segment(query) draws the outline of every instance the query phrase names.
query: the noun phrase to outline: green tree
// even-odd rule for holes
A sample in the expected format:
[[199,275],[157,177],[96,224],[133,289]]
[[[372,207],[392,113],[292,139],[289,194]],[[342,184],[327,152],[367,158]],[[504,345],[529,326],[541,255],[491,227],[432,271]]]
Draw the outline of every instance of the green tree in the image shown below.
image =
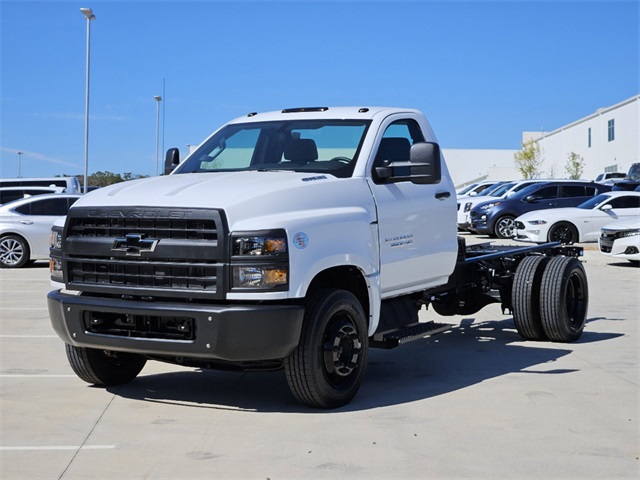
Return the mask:
[[570,179],[580,179],[582,175],[584,168],[584,158],[574,152],[570,152],[568,155],[568,159],[565,166],[565,170],[568,175]]
[[536,141],[532,140],[528,140],[527,142],[521,142],[522,150],[514,154],[514,158],[517,170],[521,173],[523,179],[531,179],[536,178],[540,175],[540,171],[543,161],[541,157],[541,152],[540,147]]

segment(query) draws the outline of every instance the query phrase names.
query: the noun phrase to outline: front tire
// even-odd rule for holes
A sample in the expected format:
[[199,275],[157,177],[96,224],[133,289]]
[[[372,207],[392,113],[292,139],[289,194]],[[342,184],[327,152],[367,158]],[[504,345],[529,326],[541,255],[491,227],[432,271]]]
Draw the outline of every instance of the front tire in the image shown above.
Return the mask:
[[588,305],[588,287],[586,273],[582,264],[579,260],[573,257],[558,256],[551,259],[546,267],[542,277],[541,294],[541,319],[544,330],[547,336],[551,341],[562,342],[571,342],[577,340],[581,335],[585,324]]
[[512,238],[516,236],[515,218],[510,215],[504,215],[497,219],[494,228],[494,233],[497,238],[503,239]]
[[577,230],[575,226],[568,222],[559,222],[551,227],[548,234],[548,242],[561,242],[562,244],[569,245],[579,242],[579,235]]
[[307,307],[299,345],[294,352],[285,362],[285,370],[288,383],[293,394],[300,403],[317,408],[336,408],[347,404],[355,397],[363,378],[367,362],[368,338],[366,317],[362,307],[357,298],[347,290],[320,290],[310,300]]
[[131,353],[110,351],[78,347],[66,344],[67,357],[74,372],[78,377],[88,383],[100,386],[115,386],[125,384],[135,379],[146,363],[146,358],[140,355]]
[[17,235],[8,235],[0,239],[0,268],[20,268],[26,265],[30,259],[30,250],[27,241],[23,238]]

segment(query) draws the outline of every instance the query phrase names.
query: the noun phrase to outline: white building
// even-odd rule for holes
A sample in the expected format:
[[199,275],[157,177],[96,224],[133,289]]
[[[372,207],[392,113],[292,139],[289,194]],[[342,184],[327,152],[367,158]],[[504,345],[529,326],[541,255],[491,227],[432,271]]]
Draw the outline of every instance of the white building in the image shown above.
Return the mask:
[[550,132],[523,132],[522,142],[534,139],[540,147],[544,162],[542,168],[542,177],[562,178],[567,176],[565,169],[569,155],[573,152],[582,157],[584,161],[583,179],[595,179],[598,174],[605,172],[627,172],[632,164],[640,161],[640,94],[610,107],[598,109],[595,113]]

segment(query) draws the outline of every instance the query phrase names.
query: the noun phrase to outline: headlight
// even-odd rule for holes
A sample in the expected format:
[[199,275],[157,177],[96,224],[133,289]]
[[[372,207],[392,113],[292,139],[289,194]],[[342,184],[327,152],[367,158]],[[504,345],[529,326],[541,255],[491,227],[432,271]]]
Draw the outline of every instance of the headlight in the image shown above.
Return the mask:
[[50,243],[49,245],[51,249],[61,250],[62,246],[62,228],[58,227],[53,227],[52,230],[50,237]]
[[640,235],[640,230],[631,230],[627,231],[621,232],[620,236],[623,237],[628,237]]
[[63,283],[64,281],[63,277],[62,258],[62,227],[54,226],[52,229],[50,237],[50,279],[52,282]]
[[472,202],[467,202],[465,205],[463,212],[465,213],[471,210],[472,204],[473,206]]
[[288,286],[288,275],[289,261],[286,234],[284,230],[241,233],[233,234],[231,238],[231,289],[286,290]]
[[479,208],[482,210],[487,210],[492,208],[500,204],[502,202],[494,202],[492,203],[491,203],[484,205]]
[[248,235],[246,236],[233,236],[233,255],[254,256],[286,254],[287,250],[287,246],[286,235],[273,236],[269,235],[259,236]]
[[542,220],[531,220],[533,221],[528,221],[529,224],[534,225],[543,225],[547,223],[546,221]]

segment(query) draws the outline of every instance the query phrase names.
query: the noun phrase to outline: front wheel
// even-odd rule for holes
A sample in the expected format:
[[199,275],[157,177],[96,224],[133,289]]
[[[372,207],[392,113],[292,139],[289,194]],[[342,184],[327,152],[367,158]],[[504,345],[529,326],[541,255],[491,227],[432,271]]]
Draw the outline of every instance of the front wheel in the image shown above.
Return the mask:
[[69,362],[75,374],[81,379],[88,383],[101,386],[113,386],[125,384],[135,379],[146,363],[146,358],[140,355],[131,353],[110,351],[78,347],[66,344],[66,351]]
[[508,215],[504,215],[497,219],[494,228],[494,233],[497,238],[504,239],[511,238],[515,237],[516,233],[515,220],[513,216]]
[[578,232],[574,225],[570,223],[566,222],[559,222],[551,227],[549,231],[548,238],[548,242],[560,242],[563,244],[570,245],[578,242],[579,238]]
[[356,394],[362,381],[367,363],[368,337],[366,317],[362,307],[357,298],[347,290],[320,290],[310,300],[307,307],[299,345],[292,355],[285,361],[285,372],[290,389],[298,401],[309,406],[317,408],[337,408],[350,402]]
[[24,266],[30,261],[30,251],[29,246],[25,239],[16,235],[8,235],[0,239],[0,268],[19,268]]

